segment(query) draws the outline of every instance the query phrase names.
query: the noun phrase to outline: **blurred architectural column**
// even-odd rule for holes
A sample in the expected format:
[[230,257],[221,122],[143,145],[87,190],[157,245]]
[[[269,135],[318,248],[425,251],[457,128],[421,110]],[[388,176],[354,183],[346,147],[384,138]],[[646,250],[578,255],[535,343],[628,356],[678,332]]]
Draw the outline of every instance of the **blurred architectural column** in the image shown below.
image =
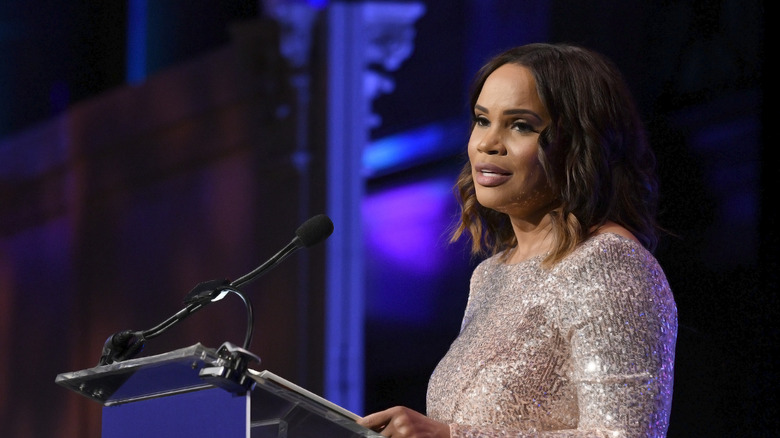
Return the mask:
[[146,51],[147,43],[147,28],[148,0],[128,0],[127,5],[127,31],[126,54],[126,82],[129,84],[137,84],[141,83],[146,79],[147,73],[147,55]]
[[[327,164],[327,213],[334,222],[335,230],[327,242],[325,371],[324,394],[333,401],[359,413],[363,403],[363,359],[364,292],[363,235],[360,220],[365,177],[362,172],[364,151],[369,141],[370,130],[381,124],[381,118],[371,110],[373,100],[394,90],[395,84],[391,76],[413,52],[415,34],[414,24],[425,12],[423,4],[404,2],[332,2],[308,0],[263,0],[264,14],[279,23],[281,32],[281,51],[292,67],[291,82],[297,93],[297,163],[302,177],[307,177],[311,159],[309,142],[314,132],[310,117],[313,71],[321,72],[327,75],[325,103]],[[317,34],[315,27],[321,11],[325,11],[327,41],[325,45],[324,66],[311,65],[312,49]],[[307,199],[306,194],[301,194],[301,201]]]
[[369,141],[369,130],[381,124],[381,119],[371,111],[372,102],[379,95],[392,92],[395,87],[391,75],[413,51],[415,32],[413,25],[425,12],[424,6],[418,3],[368,2],[335,2],[328,6],[327,21],[327,100],[328,210],[336,230],[328,243],[327,266],[327,317],[325,363],[325,394],[329,399],[356,412],[362,412],[364,364],[364,260],[362,236],[361,207],[366,177],[362,174],[364,150]]
[[[312,133],[310,126],[311,94],[311,67],[310,62],[312,49],[314,25],[320,9],[309,2],[297,0],[263,0],[263,13],[278,23],[280,34],[280,52],[290,66],[289,80],[295,94],[295,150],[292,155],[298,177],[301,181],[299,199],[300,224],[315,214],[322,213],[309,211],[312,195],[309,190],[311,180],[312,162],[312,154],[309,139]],[[309,361],[308,347],[312,330],[308,323],[310,309],[307,253],[302,253],[299,258],[299,270],[301,277],[296,295],[299,303],[297,319],[299,327],[297,339],[299,361],[296,372],[297,383],[305,387],[310,387],[312,383],[308,378],[307,365]]]

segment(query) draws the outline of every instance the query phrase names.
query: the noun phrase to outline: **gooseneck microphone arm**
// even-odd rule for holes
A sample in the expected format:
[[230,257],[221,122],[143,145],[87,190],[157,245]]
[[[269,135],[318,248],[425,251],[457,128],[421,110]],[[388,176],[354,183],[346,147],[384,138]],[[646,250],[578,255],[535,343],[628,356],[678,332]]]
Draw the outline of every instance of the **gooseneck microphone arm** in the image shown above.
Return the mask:
[[252,306],[248,297],[242,292],[238,288],[249,283],[269,271],[298,249],[311,246],[321,242],[328,238],[333,231],[333,223],[324,213],[311,218],[305,222],[297,229],[295,238],[281,250],[261,265],[245,275],[232,282],[226,279],[212,280],[198,284],[184,299],[185,307],[178,312],[156,326],[144,331],[124,330],[109,337],[105,342],[98,365],[105,365],[133,358],[143,349],[147,340],[158,336],[177,323],[209,304],[219,300],[229,293],[234,293],[242,299],[247,310],[247,330],[245,336],[243,349],[248,349],[251,342],[254,324]]
[[249,283],[274,267],[301,247],[296,244],[295,239],[264,263],[245,275],[231,282],[230,285],[234,287],[239,287]]

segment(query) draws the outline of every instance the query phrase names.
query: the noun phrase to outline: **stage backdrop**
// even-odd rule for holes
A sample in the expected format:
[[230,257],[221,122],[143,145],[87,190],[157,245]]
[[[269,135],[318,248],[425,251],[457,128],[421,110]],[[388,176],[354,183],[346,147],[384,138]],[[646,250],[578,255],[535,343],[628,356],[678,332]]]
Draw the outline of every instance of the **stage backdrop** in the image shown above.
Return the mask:
[[[122,87],[75,106],[67,112],[7,140],[2,146],[0,195],[0,339],[0,422],[3,436],[97,437],[100,433],[100,405],[54,384],[55,375],[96,366],[106,338],[119,330],[148,330],[183,308],[183,298],[201,281],[225,278],[233,280],[251,271],[291,241],[299,224],[324,210],[324,179],[323,170],[321,151],[309,151],[308,166],[301,166],[295,131],[296,101],[288,86],[287,65],[278,52],[277,26],[259,22],[236,29],[232,44],[150,77],[142,85]],[[262,358],[262,366],[310,387],[321,388],[323,303],[324,251],[321,245],[297,252],[269,274],[243,288],[255,305],[254,339],[250,349]],[[225,341],[242,346],[247,323],[244,304],[232,293],[224,299],[204,308],[147,343],[146,356],[200,343],[217,349]]]

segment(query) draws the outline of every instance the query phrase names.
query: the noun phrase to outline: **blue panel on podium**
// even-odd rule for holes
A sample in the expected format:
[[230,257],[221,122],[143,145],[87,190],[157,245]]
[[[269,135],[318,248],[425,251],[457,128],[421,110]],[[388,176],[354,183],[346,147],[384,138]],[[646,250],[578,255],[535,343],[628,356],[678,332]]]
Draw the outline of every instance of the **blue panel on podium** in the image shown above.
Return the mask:
[[102,438],[164,438],[177,437],[200,438],[248,438],[249,394],[237,396],[221,388],[208,388],[194,391],[148,399],[141,402],[128,403],[103,407]]
[[154,356],[129,360],[58,375],[54,382],[103,404],[102,438],[325,438],[349,438],[380,437],[379,434],[361,426],[355,421],[356,415],[268,371],[243,370],[238,372],[230,358],[200,344]]

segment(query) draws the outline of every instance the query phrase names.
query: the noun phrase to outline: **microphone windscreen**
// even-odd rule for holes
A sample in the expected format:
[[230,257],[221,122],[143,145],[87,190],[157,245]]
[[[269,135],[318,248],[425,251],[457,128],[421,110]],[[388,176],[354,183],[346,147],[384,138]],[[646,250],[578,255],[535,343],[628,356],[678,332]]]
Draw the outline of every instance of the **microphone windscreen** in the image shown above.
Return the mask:
[[308,247],[320,243],[331,235],[334,229],[331,219],[326,214],[319,214],[309,219],[305,222],[297,229],[295,234],[300,240],[304,247]]

